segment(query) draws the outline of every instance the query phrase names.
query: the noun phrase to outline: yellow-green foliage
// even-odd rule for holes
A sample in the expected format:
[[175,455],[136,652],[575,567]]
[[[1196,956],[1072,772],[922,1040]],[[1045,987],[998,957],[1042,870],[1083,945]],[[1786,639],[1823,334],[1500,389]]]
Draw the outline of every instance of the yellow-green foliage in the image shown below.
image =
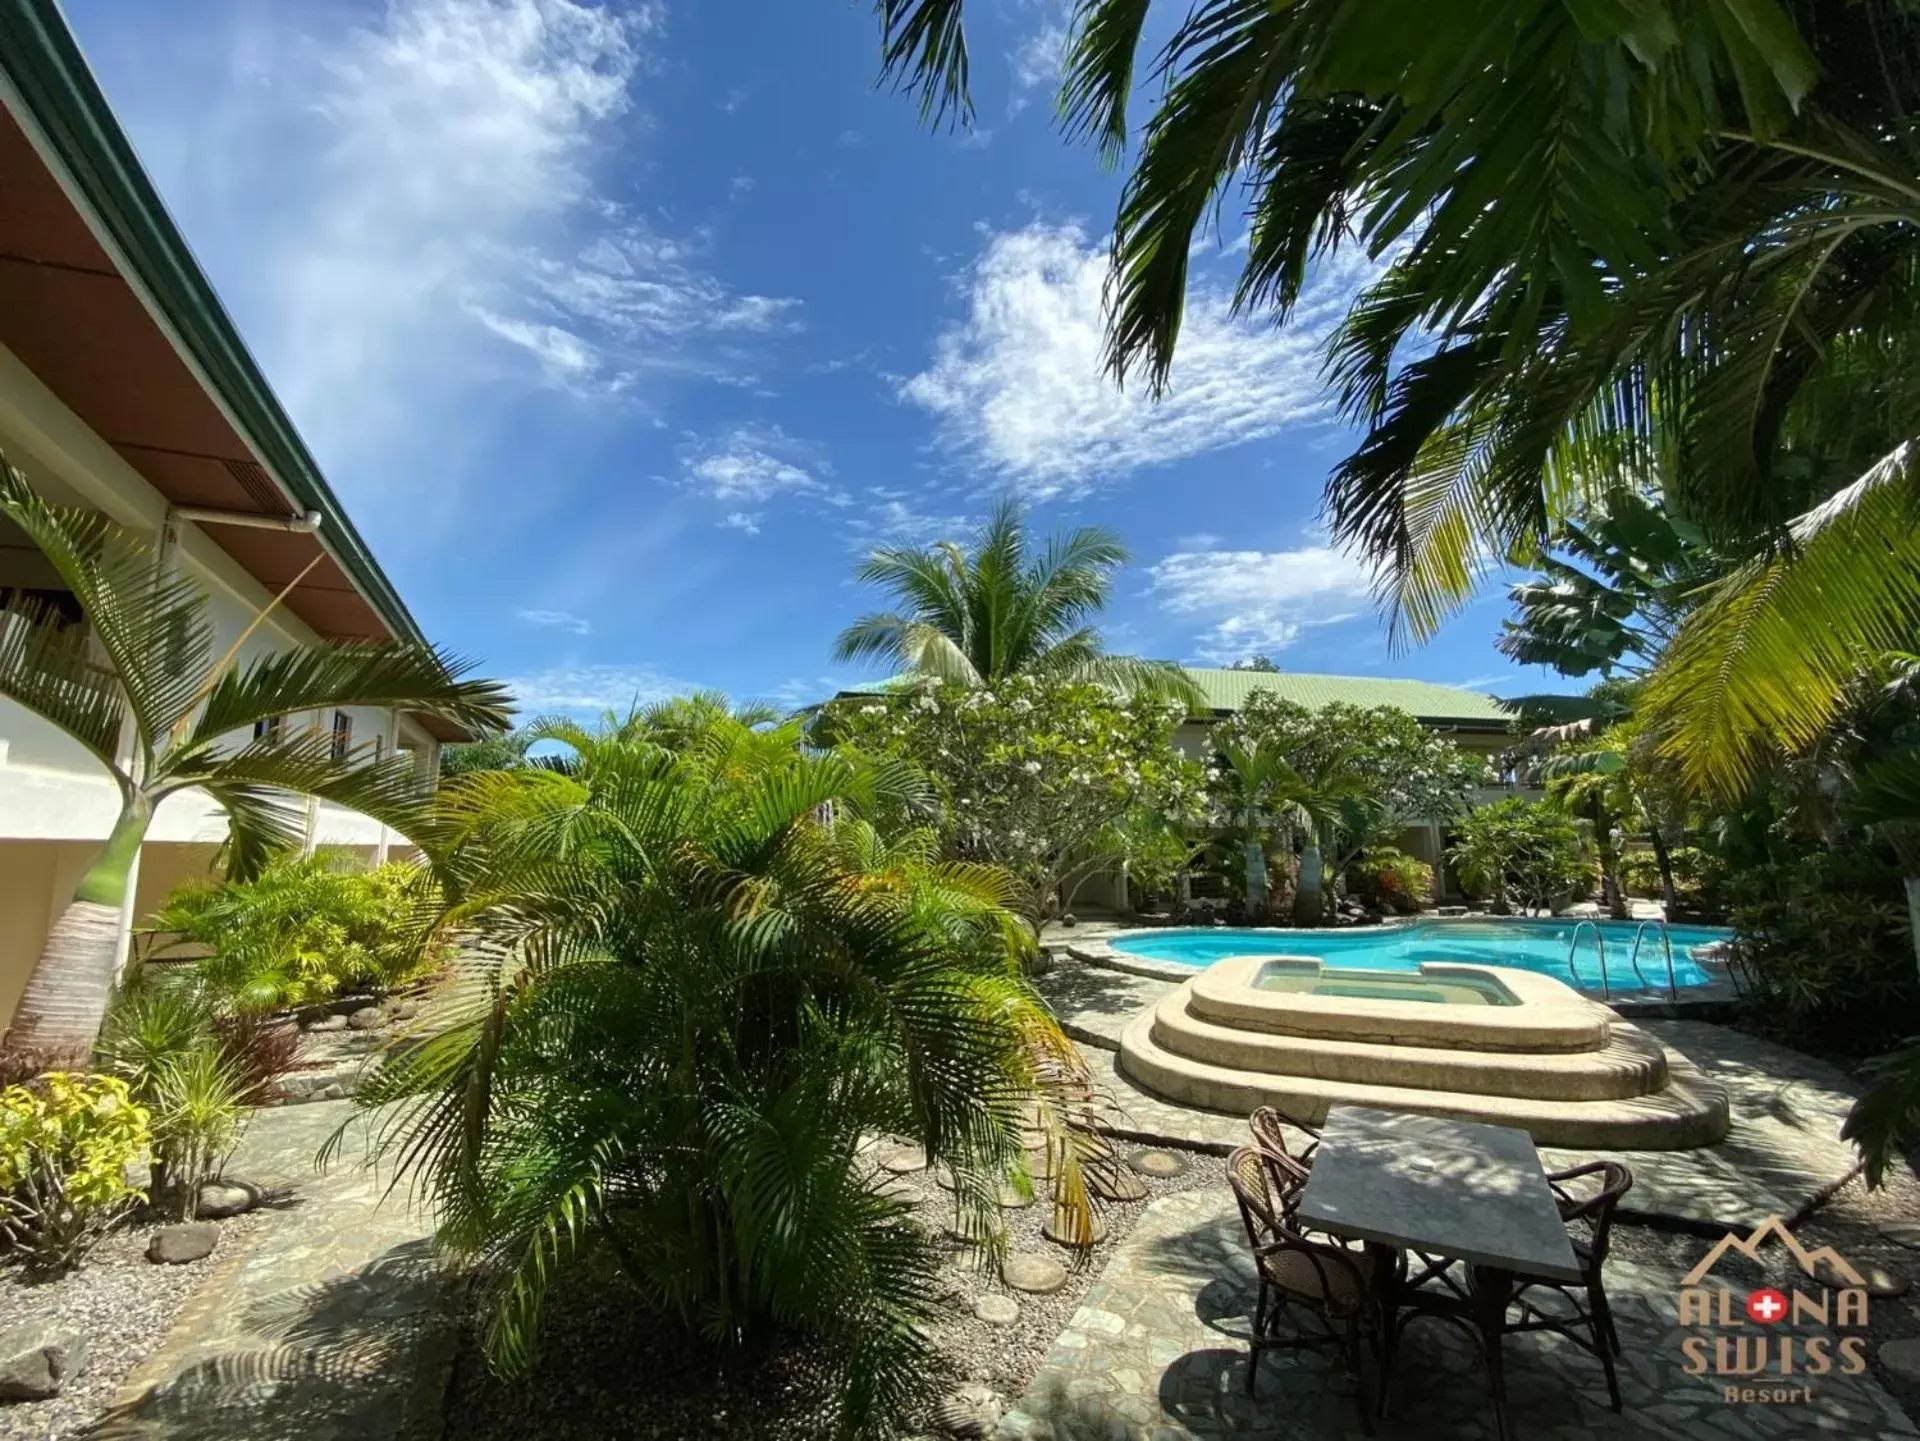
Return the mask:
[[75,1265],[102,1231],[142,1196],[127,1179],[128,1168],[145,1158],[149,1142],[149,1112],[132,1101],[126,1084],[117,1078],[79,1073],[53,1073],[0,1092],[0,1246],[18,1253],[31,1270],[56,1274]]
[[152,929],[204,947],[211,953],[198,964],[205,982],[230,1008],[243,1011],[263,1011],[324,1000],[355,989],[388,990],[434,967],[440,957],[432,933],[440,901],[429,871],[411,864],[393,863],[369,870],[356,867],[351,860],[322,851],[310,856],[288,855],[275,860],[254,880],[243,883],[193,883],[175,890],[150,922]]

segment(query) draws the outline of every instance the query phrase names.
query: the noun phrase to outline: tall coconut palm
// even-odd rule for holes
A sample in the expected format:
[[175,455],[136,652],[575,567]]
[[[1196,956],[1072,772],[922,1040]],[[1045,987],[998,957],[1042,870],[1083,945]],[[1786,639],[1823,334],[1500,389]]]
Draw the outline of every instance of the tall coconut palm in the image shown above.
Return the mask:
[[[1085,1076],[1070,1046],[1019,974],[1027,933],[1007,907],[1012,880],[991,868],[936,860],[932,837],[914,830],[884,837],[863,817],[912,799],[913,777],[846,753],[803,749],[798,726],[757,731],[710,707],[676,707],[674,720],[702,711],[702,724],[658,733],[536,725],[535,735],[569,747],[565,765],[468,775],[448,785],[444,864],[463,896],[455,916],[475,938],[423,1041],[399,1048],[358,1097],[390,1120],[387,1140],[436,1204],[443,1244],[492,1263],[490,1356],[507,1370],[526,1364],[543,1295],[552,1277],[589,1253],[621,1271],[648,1301],[709,1337],[730,1342],[785,1329],[820,1341],[836,1371],[821,1383],[851,1434],[880,1428],[922,1382],[933,1260],[905,1205],[875,1184],[862,1148],[873,1133],[908,1134],[951,1168],[965,1221],[985,1217],[1004,1178],[1022,1175],[1022,1108],[1049,1075]],[[1083,1190],[1059,1198],[1074,1216],[1086,1216]]]
[[1109,601],[1114,572],[1130,558],[1118,536],[1103,527],[1085,527],[1055,537],[1041,550],[1028,535],[1018,503],[1002,499],[966,546],[947,540],[926,548],[888,547],[875,551],[856,573],[859,581],[891,590],[900,608],[863,617],[842,631],[835,645],[836,660],[881,660],[906,671],[978,686],[1017,673],[1099,683],[1125,693],[1168,696],[1197,706],[1203,700],[1191,679],[1174,663],[1107,654],[1090,621]]
[[0,457],[0,512],[28,535],[78,602],[86,624],[72,625],[51,605],[17,596],[0,612],[0,694],[57,726],[92,755],[115,782],[120,808],[103,849],[83,875],[45,942],[4,1044],[27,1061],[66,1065],[84,1057],[97,1035],[112,989],[121,911],[133,862],[157,808],[170,795],[195,787],[223,806],[228,816],[227,865],[234,875],[251,875],[272,851],[300,842],[303,816],[292,795],[322,798],[416,834],[426,818],[425,804],[404,756],[335,755],[332,734],[279,723],[297,712],[348,705],[406,708],[486,731],[507,723],[507,695],[496,683],[459,678],[468,667],[433,649],[406,643],[316,644],[239,661],[238,644],[217,655],[208,600],[190,581],[164,566],[139,538],[96,512],[50,504]]

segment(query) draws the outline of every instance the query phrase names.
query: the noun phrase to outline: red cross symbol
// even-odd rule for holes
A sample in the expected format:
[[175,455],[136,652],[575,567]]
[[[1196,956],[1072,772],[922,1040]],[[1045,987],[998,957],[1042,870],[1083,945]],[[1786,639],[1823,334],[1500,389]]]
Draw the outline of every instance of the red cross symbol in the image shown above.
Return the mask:
[[1783,1293],[1776,1289],[1764,1288],[1753,1291],[1746,1302],[1746,1311],[1750,1319],[1761,1324],[1772,1324],[1784,1318],[1788,1309],[1788,1302]]

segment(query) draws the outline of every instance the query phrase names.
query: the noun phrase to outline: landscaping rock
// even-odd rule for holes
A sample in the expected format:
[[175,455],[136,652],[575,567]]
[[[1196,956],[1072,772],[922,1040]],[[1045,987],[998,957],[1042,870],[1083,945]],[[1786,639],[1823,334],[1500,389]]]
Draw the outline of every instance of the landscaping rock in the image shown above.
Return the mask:
[[895,1145],[881,1151],[877,1159],[880,1166],[891,1173],[903,1175],[926,1169],[928,1159],[923,1149],[917,1146],[905,1145]]
[[996,1326],[1008,1326],[1016,1323],[1021,1313],[1019,1304],[1014,1298],[997,1293],[989,1293],[978,1298],[972,1307],[974,1316],[981,1321]]
[[203,1182],[199,1190],[197,1202],[197,1216],[204,1220],[218,1220],[241,1214],[253,1208],[261,1200],[258,1189],[242,1182],[217,1179]]
[[1067,1281],[1067,1271],[1058,1261],[1046,1256],[1029,1253],[1014,1253],[1006,1257],[1001,1266],[1002,1280],[1013,1289],[1030,1294],[1045,1295],[1059,1290]]
[[76,1329],[45,1320],[27,1322],[0,1335],[0,1400],[43,1400],[58,1394],[64,1384],[84,1367],[88,1350],[88,1338]]
[[150,1261],[162,1264],[182,1264],[202,1259],[211,1253],[219,1239],[219,1226],[209,1222],[198,1222],[163,1227],[155,1232],[149,1244],[147,1255]]
[[386,1017],[378,1006],[367,1006],[352,1012],[346,1019],[346,1025],[355,1030],[374,1030],[385,1024]]
[[1866,1289],[1870,1297],[1878,1299],[1893,1298],[1906,1294],[1911,1287],[1910,1278],[1902,1273],[1890,1271],[1878,1266],[1868,1266],[1865,1272]]
[[1178,1153],[1159,1149],[1144,1149],[1133,1152],[1128,1158],[1128,1163],[1135,1170],[1144,1175],[1160,1178],[1168,1178],[1182,1175],[1188,1168],[1188,1161]]
[[1024,1195],[1010,1183],[1003,1182],[998,1190],[997,1200],[1000,1207],[1004,1209],[1023,1209],[1033,1203],[1034,1195],[1031,1191]]
[[958,1437],[985,1437],[994,1431],[1005,1408],[1002,1399],[991,1387],[978,1382],[965,1384],[943,1398],[935,1409],[934,1419],[936,1426],[946,1433]]
[[303,1028],[309,1032],[333,1032],[347,1029],[349,1022],[347,1017],[336,1014],[329,1014],[305,1024]]
[[395,1021],[404,1021],[412,1019],[418,1014],[418,1003],[411,1000],[388,1001],[382,1008],[388,1017]]
[[1109,1201],[1130,1202],[1142,1199],[1147,1195],[1147,1187],[1132,1171],[1120,1168],[1109,1162],[1086,1168],[1085,1175],[1088,1188],[1096,1198]]
[[1876,1351],[1879,1360],[1892,1374],[1909,1383],[1920,1384],[1920,1338],[1903,1338],[1882,1343]]

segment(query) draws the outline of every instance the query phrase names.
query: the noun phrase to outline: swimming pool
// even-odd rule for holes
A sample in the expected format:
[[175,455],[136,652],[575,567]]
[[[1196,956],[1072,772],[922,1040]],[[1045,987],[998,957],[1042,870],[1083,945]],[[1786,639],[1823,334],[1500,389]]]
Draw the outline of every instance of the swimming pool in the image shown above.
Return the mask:
[[[1421,920],[1398,925],[1344,929],[1171,929],[1128,933],[1112,938],[1110,946],[1122,954],[1202,968],[1232,955],[1279,955],[1313,957],[1340,968],[1415,973],[1421,961],[1443,961],[1512,967],[1541,973],[1597,993],[1601,988],[1601,964],[1592,929],[1596,923],[1604,940],[1608,982],[1612,993],[1665,990],[1667,979],[1664,949],[1650,927],[1640,946],[1638,978],[1628,963],[1638,922],[1603,921],[1585,924],[1569,977],[1568,950],[1577,921],[1560,919],[1478,918],[1462,920]],[[1710,984],[1712,977],[1691,955],[1693,948],[1727,940],[1731,933],[1723,928],[1679,925],[1670,927],[1676,983],[1682,987]]]

